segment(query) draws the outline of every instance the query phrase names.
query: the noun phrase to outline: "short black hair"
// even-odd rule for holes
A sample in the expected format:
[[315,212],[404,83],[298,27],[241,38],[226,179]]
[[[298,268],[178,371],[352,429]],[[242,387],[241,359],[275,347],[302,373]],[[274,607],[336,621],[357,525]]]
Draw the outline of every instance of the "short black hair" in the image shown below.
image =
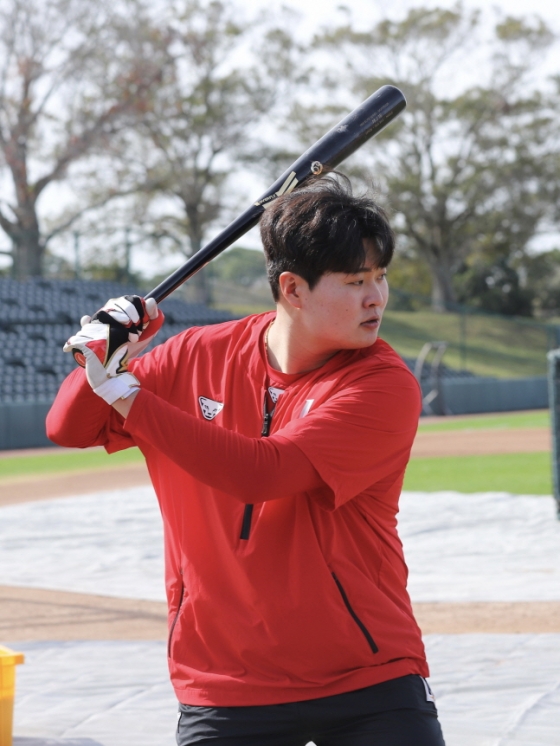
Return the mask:
[[364,245],[364,239],[371,241],[376,253],[376,266],[383,268],[388,266],[392,258],[395,244],[395,237],[386,213],[374,200],[367,196],[355,197],[349,179],[341,174],[329,174],[311,179],[301,187],[288,194],[276,198],[265,210],[260,222],[261,237],[266,258],[268,278],[275,302],[279,300],[279,278],[282,272],[288,271],[302,276],[312,290],[324,274],[336,272],[355,273],[366,265],[367,251]]

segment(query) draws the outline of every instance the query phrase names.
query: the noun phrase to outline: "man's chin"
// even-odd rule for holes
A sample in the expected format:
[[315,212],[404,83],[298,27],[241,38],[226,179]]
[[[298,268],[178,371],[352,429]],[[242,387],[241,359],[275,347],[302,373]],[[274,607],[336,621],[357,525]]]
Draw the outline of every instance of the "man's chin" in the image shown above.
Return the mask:
[[377,341],[378,337],[378,329],[369,332],[367,335],[360,335],[360,339],[355,342],[351,347],[353,349],[364,349],[373,345]]

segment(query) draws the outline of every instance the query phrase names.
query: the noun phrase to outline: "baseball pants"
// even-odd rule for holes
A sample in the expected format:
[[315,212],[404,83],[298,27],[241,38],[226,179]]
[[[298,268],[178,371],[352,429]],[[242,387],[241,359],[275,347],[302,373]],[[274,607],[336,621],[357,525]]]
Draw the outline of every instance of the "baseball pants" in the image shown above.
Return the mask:
[[177,746],[205,744],[212,746],[304,746],[311,741],[318,746],[445,746],[433,698],[427,682],[419,675],[408,675],[359,690],[332,696],[294,703],[240,707],[215,707],[180,705],[177,732]]

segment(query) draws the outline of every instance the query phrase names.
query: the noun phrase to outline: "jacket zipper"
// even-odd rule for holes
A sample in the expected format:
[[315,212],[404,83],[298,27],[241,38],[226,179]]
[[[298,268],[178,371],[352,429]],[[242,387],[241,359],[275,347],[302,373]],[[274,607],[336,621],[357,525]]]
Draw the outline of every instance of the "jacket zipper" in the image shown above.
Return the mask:
[[[240,537],[241,540],[248,540],[250,535],[254,505],[252,504],[247,504],[244,509]],[[274,409],[270,412],[267,411],[267,407],[266,390],[265,392],[263,410],[263,424],[261,432],[261,437],[268,437],[270,430]]]
[[178,607],[171,626],[168,637],[168,658],[172,657],[171,656],[171,644],[175,627],[178,620],[182,605],[184,594],[185,588],[183,583],[181,589]]
[[249,538],[251,527],[252,517],[254,505],[252,504],[247,504],[244,509],[243,515],[242,526],[240,535],[240,539],[244,540],[248,540]]
[[378,653],[379,651],[375,642],[369,631],[357,615],[351,605],[344,589],[342,585],[334,572],[331,572],[332,576],[337,586],[347,610],[360,629],[373,653]]

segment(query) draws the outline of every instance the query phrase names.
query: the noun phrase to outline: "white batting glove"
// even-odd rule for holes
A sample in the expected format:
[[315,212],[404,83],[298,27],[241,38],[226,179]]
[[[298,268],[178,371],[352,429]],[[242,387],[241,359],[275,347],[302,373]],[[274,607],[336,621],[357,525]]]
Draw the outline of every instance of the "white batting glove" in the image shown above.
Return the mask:
[[84,358],[86,375],[88,381],[94,392],[110,405],[120,399],[125,399],[140,388],[140,383],[136,377],[127,370],[127,355],[126,344],[119,348],[122,352],[122,358],[118,360],[118,354],[113,355],[111,366],[111,370],[104,366],[94,350],[87,344],[82,344],[79,348]]
[[159,310],[154,299],[145,300],[139,296],[127,295],[109,301],[91,317],[85,315],[81,320],[81,331],[70,337],[63,348],[65,352],[72,352],[77,362],[84,367],[86,361],[81,351],[81,346],[86,345],[93,350],[112,376],[116,366],[112,359],[117,358],[117,368],[123,358],[121,347],[126,346],[128,359],[132,359],[145,349],[162,326],[164,319],[163,313]]

